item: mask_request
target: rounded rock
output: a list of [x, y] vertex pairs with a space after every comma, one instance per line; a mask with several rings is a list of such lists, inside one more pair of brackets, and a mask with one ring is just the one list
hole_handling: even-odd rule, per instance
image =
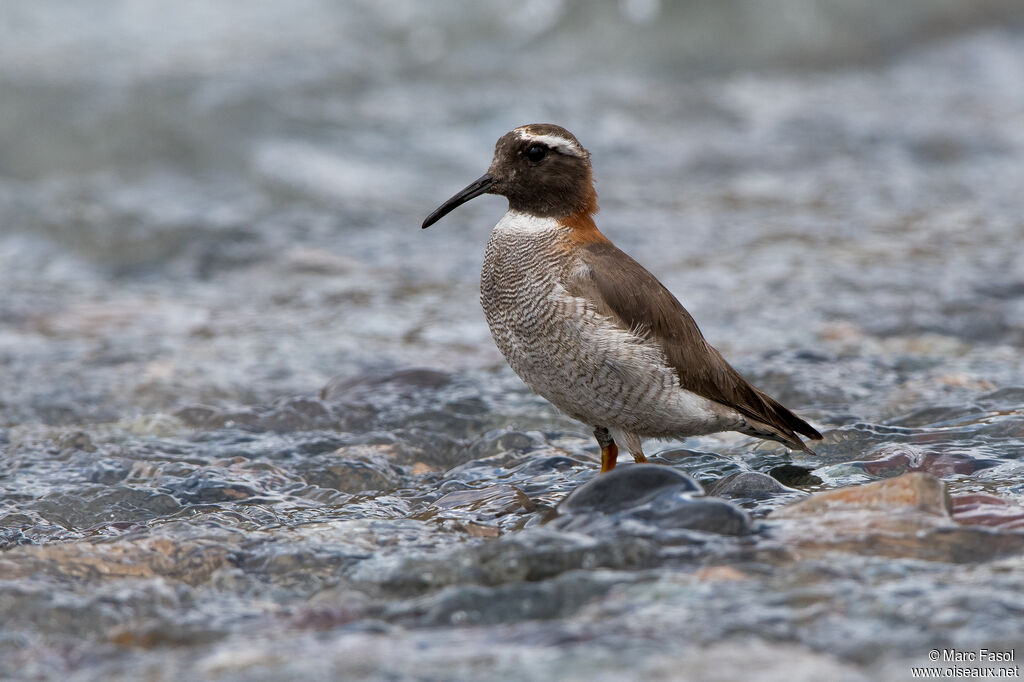
[[664, 495], [658, 495], [644, 510], [638, 510], [637, 516], [653, 523], [662, 528], [674, 528], [701, 531], [733, 536], [748, 535], [753, 529], [749, 515], [742, 509], [723, 499], [712, 497], [693, 497], [669, 493]]
[[788, 487], [769, 475], [755, 471], [745, 471], [731, 474], [720, 479], [708, 486], [708, 494], [722, 497], [758, 499], [778, 494], [801, 492]]
[[558, 508], [560, 512], [571, 512], [594, 511], [611, 512], [637, 506], [657, 495], [671, 489], [677, 492], [702, 493], [701, 487], [693, 478], [667, 466], [648, 464], [636, 464], [625, 466], [597, 476], [575, 490], [561, 502]]

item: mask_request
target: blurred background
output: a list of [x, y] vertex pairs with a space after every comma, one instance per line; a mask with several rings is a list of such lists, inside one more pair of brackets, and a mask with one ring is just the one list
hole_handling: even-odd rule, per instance
[[[827, 432], [819, 460], [802, 462], [825, 488], [874, 480], [917, 467], [945, 477], [955, 492], [1024, 496], [1024, 397], [1024, 5], [1018, 0], [777, 0], [276, 1], [0, 0], [0, 496], [1, 606], [22, 620], [0, 637], [0, 676], [137, 674], [248, 679], [244, 659], [307, 679], [325, 660], [354, 676], [391, 665], [395, 675], [464, 676], [476, 652], [514, 641], [503, 670], [521, 679], [617, 679], [664, 654], [664, 679], [682, 670], [713, 679], [681, 646], [716, 646], [726, 680], [799, 664], [811, 679], [888, 679], [937, 640], [988, 646], [1020, 640], [1022, 573], [869, 557], [764, 570], [742, 590], [704, 593], [656, 558], [652, 574], [580, 572], [568, 583], [478, 588], [446, 573], [460, 553], [481, 538], [452, 523], [484, 523], [484, 538], [537, 525], [543, 515], [514, 501], [552, 505], [594, 472], [590, 433], [527, 392], [494, 348], [477, 302], [479, 269], [488, 232], [506, 208], [500, 197], [477, 198], [425, 232], [419, 224], [430, 211], [485, 170], [498, 136], [531, 121], [563, 124], [591, 151], [600, 201], [599, 228], [673, 290], [722, 353], [751, 379]], [[737, 471], [768, 470], [789, 456], [730, 435], [686, 442], [705, 452], [678, 465], [706, 484]], [[435, 502], [447, 491], [502, 489], [514, 502], [495, 523], [459, 507], [434, 526]], [[577, 610], [626, 579], [662, 581], [656, 591], [619, 593], [617, 611]], [[590, 641], [618, 653], [623, 632], [632, 633], [615, 661], [568, 643], [554, 667], [546, 642]], [[125, 545], [129, 556], [156, 556], [142, 575], [108, 568]], [[459, 613], [476, 613], [493, 628], [444, 634]], [[522, 549], [516, 561], [548, 566], [551, 558]], [[338, 635], [329, 656], [309, 629]], [[293, 618], [314, 597], [329, 610]], [[207, 576], [188, 562], [221, 556]], [[651, 618], [673, 625], [657, 634], [637, 625]], [[547, 623], [544, 637], [529, 639], [537, 617]], [[423, 568], [422, 552], [449, 558]], [[266, 634], [265, 651], [244, 648]], [[763, 517], [778, 501], [749, 508]]]
[[596, 2], [180, 2], [169, 8], [141, 0], [5, 3], [0, 23], [0, 271], [4, 410], [8, 421], [106, 418], [195, 399], [260, 400], [288, 391], [309, 391], [332, 376], [370, 365], [499, 366], [474, 296], [486, 233], [504, 210], [501, 199], [479, 199], [427, 233], [417, 229], [424, 214], [487, 167], [496, 137], [524, 122], [553, 122], [567, 126], [593, 151], [604, 231], [663, 279], [738, 362], [746, 352], [819, 344], [821, 335], [939, 333], [966, 340], [1021, 341], [1020, 238], [1024, 85], [1019, 28], [1024, 9], [1015, 0], [871, 2], [789, 0], [780, 3], [631, 0]]

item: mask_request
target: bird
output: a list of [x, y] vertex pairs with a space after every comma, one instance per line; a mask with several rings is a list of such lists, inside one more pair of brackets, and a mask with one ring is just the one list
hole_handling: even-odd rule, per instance
[[589, 153], [571, 132], [555, 124], [530, 124], [515, 128], [498, 139], [488, 172], [440, 205], [421, 223], [424, 230], [465, 202], [487, 193], [506, 197], [509, 209], [491, 231], [485, 250], [480, 283], [480, 301], [493, 339], [510, 366], [530, 388], [568, 416], [590, 426], [601, 451], [601, 474], [614, 469], [622, 445], [637, 463], [647, 462], [642, 439], [679, 439], [729, 430], [781, 443], [791, 449], [814, 454], [800, 436], [816, 440], [823, 438], [816, 429], [745, 379], [705, 339], [693, 317], [664, 285], [639, 263], [615, 246], [596, 226], [597, 198]]

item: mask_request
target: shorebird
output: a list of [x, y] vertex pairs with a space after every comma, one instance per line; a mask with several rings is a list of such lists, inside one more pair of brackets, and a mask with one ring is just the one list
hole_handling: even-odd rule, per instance
[[742, 377], [704, 338], [692, 316], [652, 274], [617, 247], [596, 227], [593, 217], [598, 209], [589, 153], [568, 130], [554, 124], [532, 124], [516, 128], [498, 139], [488, 172], [449, 199], [427, 217], [421, 227], [429, 227], [458, 206], [486, 192], [507, 197], [509, 209], [490, 233], [482, 269], [480, 300], [494, 341], [512, 368], [530, 388], [571, 417], [590, 426], [601, 449], [602, 474], [615, 468], [619, 445], [626, 447], [636, 462], [645, 462], [642, 438], [681, 438], [729, 430], [783, 443], [791, 449], [811, 452], [799, 436], [822, 438], [813, 427]]

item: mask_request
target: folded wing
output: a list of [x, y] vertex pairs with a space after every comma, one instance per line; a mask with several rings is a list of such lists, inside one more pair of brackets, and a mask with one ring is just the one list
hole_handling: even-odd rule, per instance
[[608, 241], [586, 244], [580, 252], [586, 267], [565, 286], [571, 294], [588, 299], [604, 314], [616, 320], [624, 327], [655, 341], [678, 376], [682, 388], [736, 410], [748, 420], [767, 427], [779, 440], [796, 449], [810, 451], [797, 434], [813, 439], [821, 439], [821, 434], [778, 402], [749, 383], [705, 340], [693, 318], [672, 294], [651, 273]]

